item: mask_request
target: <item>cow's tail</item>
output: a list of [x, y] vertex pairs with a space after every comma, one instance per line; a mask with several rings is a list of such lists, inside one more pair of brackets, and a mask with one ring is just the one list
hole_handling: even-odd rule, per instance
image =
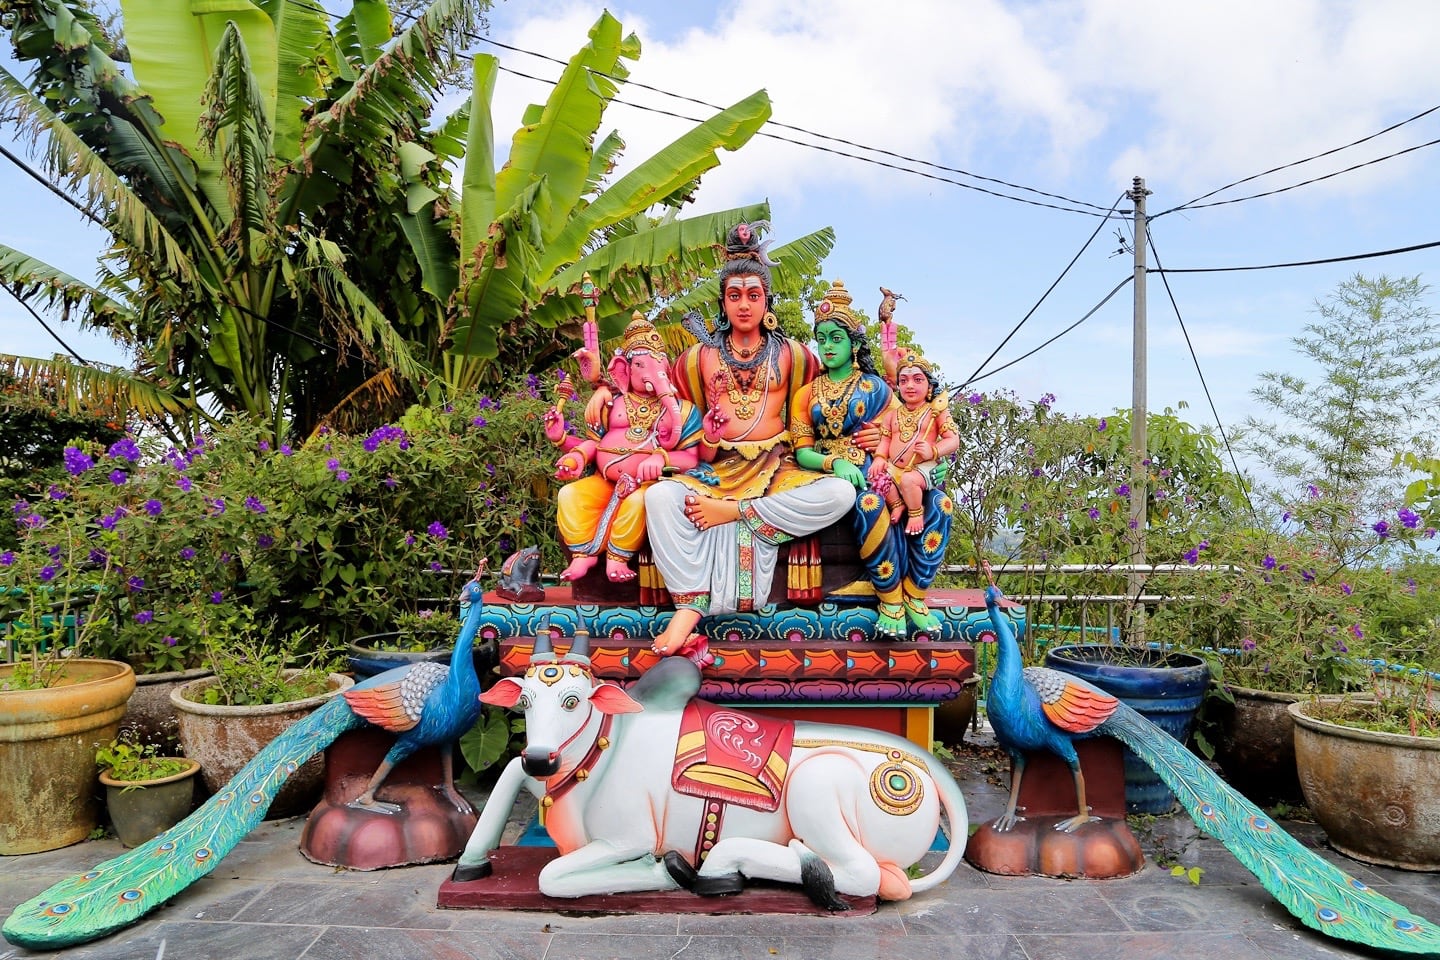
[[948, 850], [939, 865], [930, 873], [911, 881], [911, 892], [918, 893], [931, 889], [948, 879], [961, 862], [969, 835], [967, 810], [960, 787], [950, 772], [936, 758], [930, 757], [927, 761], [927, 766], [940, 797], [949, 825]]

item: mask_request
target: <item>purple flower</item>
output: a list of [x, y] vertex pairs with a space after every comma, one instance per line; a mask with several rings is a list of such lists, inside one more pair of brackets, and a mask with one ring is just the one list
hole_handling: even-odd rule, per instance
[[182, 560], [189, 561], [194, 559], [196, 555], [195, 549], [190, 547], [184, 547], [179, 553], [179, 555]]
[[394, 490], [398, 485], [397, 479], [392, 475], [388, 475], [383, 482], [383, 485], [390, 490]]
[[119, 469], [114, 469], [109, 475], [109, 479], [112, 484], [116, 486], [124, 485], [127, 482], [128, 476], [126, 472]]
[[94, 466], [94, 460], [77, 447], [67, 446], [64, 450], [64, 462], [67, 472], [73, 476], [78, 476], [86, 472]]
[[29, 502], [23, 499], [19, 499], [14, 502], [12, 506], [12, 513], [16, 515], [17, 517], [29, 510], [30, 506]]
[[1315, 484], [1312, 483], [1307, 485], [1307, 491], [1308, 495], [1311, 499], [1315, 499], [1320, 496], [1320, 492], [1318, 488]]
[[1038, 405], [1047, 409], [1056, 402], [1056, 396], [1052, 393], [1046, 393], [1038, 400]]
[[140, 451], [132, 438], [125, 437], [112, 444], [107, 452], [110, 457], [118, 459], [123, 459], [131, 463], [137, 462], [140, 458]]
[[1184, 560], [1189, 564], [1193, 565], [1198, 562], [1199, 550], [1197, 547], [1193, 547], [1182, 555]]
[[483, 416], [478, 415], [471, 419], [471, 425], [477, 428], [482, 428], [486, 426], [488, 422]]
[[427, 528], [427, 532], [432, 536], [438, 539], [446, 539], [448, 536], [448, 530], [438, 521], [433, 521]]
[[89, 550], [88, 559], [90, 563], [98, 565], [105, 565], [109, 559], [107, 554], [104, 550], [98, 549]]
[[1348, 647], [1342, 639], [1337, 639], [1334, 645], [1334, 648], [1337, 653], [1348, 653]]
[[407, 533], [404, 542], [406, 546], [413, 546], [416, 541], [416, 536], [412, 533]]
[[137, 612], [134, 616], [135, 622], [142, 625], [151, 623], [154, 618], [154, 613], [150, 610], [144, 610]]
[[1363, 630], [1359, 624], [1352, 624], [1351, 628], [1351, 632], [1357, 640], [1359, 639], [1363, 639], [1365, 635]]
[[258, 448], [261, 453], [270, 451], [270, 443], [266, 440], [260, 440], [258, 444]]
[[499, 404], [487, 395], [482, 395], [479, 399], [477, 405], [477, 410], [482, 411], [487, 409], [498, 408]]
[[972, 405], [978, 405], [983, 402], [984, 398], [982, 394], [977, 392], [973, 392], [967, 396], [967, 402]]
[[347, 482], [350, 478], [350, 473], [344, 469], [336, 471], [336, 480], [342, 483]]
[[287, 443], [283, 443], [279, 449], [279, 453], [283, 456], [290, 457], [293, 453], [293, 448]]
[[1352, 595], [1353, 591], [1352, 587], [1347, 583], [1342, 582], [1340, 585], [1341, 592], [1346, 596]]
[[1128, 484], [1121, 484], [1115, 488], [1115, 493], [1117, 496], [1124, 497], [1130, 495], [1130, 488]]
[[47, 565], [40, 570], [39, 579], [43, 582], [47, 582], [53, 579], [58, 574], [58, 567], [54, 565]]
[[175, 637], [171, 636], [165, 636], [162, 642], [166, 645], [172, 647], [176, 645], [178, 641]]
[[1254, 639], [1246, 636], [1241, 643], [1241, 649], [1247, 651], [1254, 650], [1256, 647], [1256, 643]]
[[1301, 571], [1301, 577], [1304, 582], [1314, 582], [1315, 578], [1315, 574], [1313, 570], [1303, 569]]
[[1138, 520], [1134, 518], [1128, 519], [1128, 528], [1132, 530], [1138, 529]]
[[1102, 417], [1097, 424], [1097, 432], [1104, 432], [1108, 426], [1108, 419]]
[[336, 458], [331, 458], [327, 460], [326, 465], [327, 470], [334, 472], [340, 469], [340, 461]]
[[14, 564], [16, 556], [14, 552], [7, 550], [0, 554], [0, 566], [10, 566]]
[[53, 484], [48, 487], [47, 494], [50, 499], [57, 501], [63, 500], [67, 496], [66, 492], [56, 485]]
[[144, 579], [138, 576], [131, 576], [127, 581], [127, 587], [132, 591], [140, 591], [144, 589], [145, 585]]
[[1420, 516], [1414, 511], [1408, 507], [1399, 510], [1397, 517], [1405, 528], [1410, 529], [1417, 529], [1420, 523]]
[[443, 569], [442, 564], [437, 561], [431, 561], [428, 568], [433, 572], [440, 573]]
[[1291, 514], [1289, 511], [1285, 511], [1282, 515], [1282, 522], [1288, 522], [1291, 518]]
[[163, 510], [163, 505], [161, 501], [152, 498], [145, 501], [143, 505], [144, 510], [152, 517], [159, 516]]
[[267, 507], [257, 497], [251, 496], [247, 496], [244, 501], [245, 507], [251, 511], [258, 514], [263, 514], [267, 512]]
[[270, 535], [266, 534], [262, 534], [257, 537], [257, 546], [261, 549], [268, 549], [273, 546], [274, 538]]
[[178, 488], [185, 492], [189, 492], [193, 486], [191, 479], [187, 476], [182, 474], [177, 479], [176, 483]]
[[59, 545], [56, 545], [49, 547], [48, 552], [49, 557], [54, 560], [59, 560], [62, 553], [62, 549]]
[[39, 529], [44, 527], [46, 523], [44, 517], [35, 513], [31, 513], [20, 519], [20, 524], [25, 527], [32, 529]]
[[227, 551], [222, 551], [219, 556], [219, 561], [221, 565], [229, 564], [233, 559], [233, 555]]
[[226, 501], [222, 498], [214, 498], [209, 501], [210, 507], [210, 513], [217, 516], [225, 513], [226, 509]]
[[1100, 511], [1096, 508], [1093, 507], [1088, 510], [1088, 517], [1093, 521], [1098, 521], [1100, 518]]
[[217, 590], [212, 592], [209, 597], [212, 604], [219, 604], [223, 602], [224, 596], [223, 591]]
[[1262, 561], [1263, 568], [1267, 570], [1273, 570], [1276, 566], [1276, 561], [1273, 555], [1267, 554]]
[[1416, 594], [1417, 590], [1417, 584], [1414, 578], [1407, 578], [1407, 583], [1406, 590], [1412, 596]]
[[1372, 525], [1372, 529], [1382, 541], [1388, 537], [1389, 526], [1388, 522], [1381, 520]]
[[1431, 527], [1427, 527], [1422, 535], [1426, 539], [1433, 539], [1436, 535], [1436, 528]]
[[1168, 496], [1168, 492], [1162, 488], [1155, 491], [1154, 495], [1155, 501], [1164, 501]]

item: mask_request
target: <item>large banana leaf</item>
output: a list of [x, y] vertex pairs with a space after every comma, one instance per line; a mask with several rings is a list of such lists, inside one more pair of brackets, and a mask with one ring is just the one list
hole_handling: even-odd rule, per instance
[[225, 180], [233, 206], [240, 219], [239, 237], [247, 245], [251, 232], [266, 234], [273, 228], [269, 191], [271, 148], [271, 127], [262, 91], [251, 68], [247, 47], [238, 28], [232, 22], [226, 26], [216, 51], [216, 70], [205, 87], [204, 98], [208, 108], [201, 118], [202, 146], [209, 151], [222, 142]]
[[523, 188], [536, 179], [546, 178], [552, 201], [552, 212], [543, 225], [542, 236], [548, 245], [561, 230], [581, 198], [590, 171], [591, 149], [608, 101], [618, 89], [612, 77], [624, 77], [621, 57], [637, 58], [640, 46], [633, 36], [621, 40], [621, 23], [605, 11], [590, 29], [590, 42], [571, 58], [547, 100], [538, 119], [516, 130], [506, 167], [496, 176], [496, 205], [507, 208]]
[[487, 239], [496, 208], [496, 187], [494, 143], [491, 109], [495, 82], [498, 71], [498, 59], [488, 55], [475, 55], [472, 66], [473, 88], [466, 140], [460, 204], [461, 237], [460, 254], [462, 278], [467, 272], [466, 267], [477, 254], [480, 245]]
[[129, 321], [134, 318], [130, 307], [112, 298], [100, 290], [52, 266], [8, 246], [0, 243], [0, 284], [8, 288], [20, 299], [28, 302], [35, 298], [48, 307], [60, 306], [63, 320], [76, 319], [85, 324], [103, 328], [117, 321]]
[[498, 336], [501, 329], [524, 318], [529, 306], [537, 300], [535, 280], [541, 242], [541, 226], [549, 200], [544, 179], [531, 184], [505, 213], [491, 225], [489, 235], [471, 255], [474, 259], [473, 270], [469, 262], [462, 264], [462, 311], [448, 337], [450, 353], [460, 356], [494, 357], [498, 355]]
[[672, 298], [693, 286], [701, 278], [715, 274], [722, 262], [726, 232], [737, 223], [766, 219], [769, 215], [768, 203], [763, 203], [672, 221], [608, 243], [574, 263], [545, 284], [543, 302], [532, 312], [532, 320], [550, 328], [581, 316], [580, 286], [583, 275], [588, 272], [602, 295], [596, 312], [603, 336], [611, 336], [621, 330], [632, 311], [661, 298]]
[[19, 389], [53, 396], [71, 414], [80, 413], [96, 405], [134, 411], [142, 417], [170, 415], [181, 416], [193, 409], [193, 405], [144, 376], [119, 368], [100, 365], [81, 365], [57, 358], [48, 360], [12, 355], [0, 355], [0, 370], [14, 378]]
[[70, 185], [83, 190], [88, 209], [105, 223], [112, 234], [135, 249], [153, 256], [161, 267], [180, 281], [200, 285], [204, 281], [187, 254], [136, 193], [60, 118], [0, 65], [0, 108], [9, 107], [24, 126], [45, 139], [46, 167]]
[[328, 19], [323, 8], [316, 4], [286, 0], [256, 0], [257, 5], [269, 16], [274, 25], [276, 41], [277, 73], [276, 101], [273, 117], [274, 138], [273, 155], [283, 163], [295, 159], [304, 126], [304, 115], [310, 104], [325, 95], [320, 73], [326, 67], [325, 59], [334, 59]]
[[222, 159], [203, 147], [199, 122], [204, 112], [200, 92], [215, 70], [216, 52], [227, 23], [232, 21], [245, 38], [255, 82], [261, 91], [267, 117], [274, 117], [278, 86], [276, 28], [268, 15], [250, 0], [121, 0], [126, 38], [137, 83], [146, 91], [164, 120], [163, 137], [182, 145], [198, 165], [200, 188], [216, 211], [221, 225], [229, 225], [233, 215], [227, 188], [222, 177]]
[[646, 160], [608, 188], [583, 209], [571, 213], [562, 230], [548, 245], [541, 268], [544, 275], [555, 272], [578, 257], [585, 245], [596, 232], [650, 207], [719, 163], [718, 149], [736, 150], [750, 140], [772, 113], [769, 99], [763, 89], [742, 100], [692, 129]]

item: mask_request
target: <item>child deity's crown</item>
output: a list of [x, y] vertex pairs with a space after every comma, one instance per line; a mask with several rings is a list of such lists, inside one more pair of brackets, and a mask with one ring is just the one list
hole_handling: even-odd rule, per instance
[[815, 323], [836, 322], [852, 333], [859, 332], [862, 324], [849, 308], [853, 299], [846, 289], [843, 281], [836, 279], [815, 309]]
[[925, 358], [916, 350], [912, 348], [906, 348], [900, 352], [898, 361], [895, 368], [897, 373], [907, 367], [916, 367], [923, 371], [933, 383], [938, 373], [936, 365]]
[[664, 360], [668, 357], [664, 340], [655, 327], [641, 312], [635, 311], [632, 315], [632, 319], [623, 332], [621, 351], [626, 357], [637, 351], [647, 351]]

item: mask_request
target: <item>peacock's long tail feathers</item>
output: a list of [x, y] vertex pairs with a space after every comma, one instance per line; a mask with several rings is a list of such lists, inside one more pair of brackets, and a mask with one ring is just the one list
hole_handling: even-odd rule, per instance
[[183, 821], [157, 837], [86, 872], [58, 882], [38, 896], [19, 905], [3, 926], [3, 937], [14, 945], [42, 950], [63, 948], [97, 939], [133, 923], [215, 869], [219, 862], [261, 821], [278, 791], [299, 766], [345, 731], [365, 724], [351, 711], [343, 697], [335, 697], [285, 731], [257, 754], [225, 787]]
[[1203, 831], [1221, 841], [1282, 905], [1304, 924], [1332, 937], [1399, 953], [1440, 955], [1440, 926], [1415, 915], [1313, 853], [1278, 827], [1266, 814], [1226, 784], [1184, 746], [1123, 703], [1099, 730], [1121, 740], [1159, 775]]

